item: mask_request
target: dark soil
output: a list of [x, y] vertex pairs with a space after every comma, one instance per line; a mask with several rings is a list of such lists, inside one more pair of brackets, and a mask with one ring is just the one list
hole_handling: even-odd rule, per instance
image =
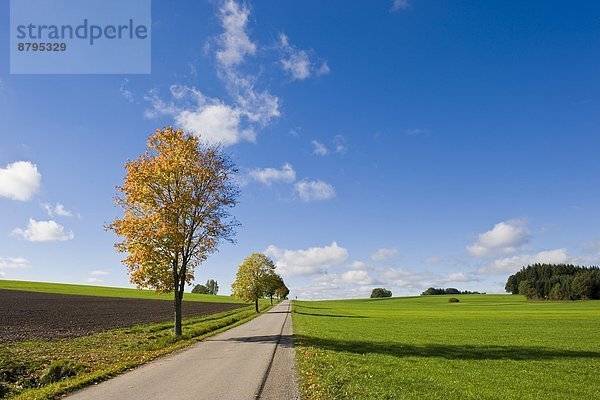
[[[34, 340], [49, 340], [62, 338], [83, 336], [113, 328], [131, 327], [135, 325], [168, 321], [173, 320], [174, 306], [172, 301], [133, 299], [42, 293], [0, 289], [0, 342]], [[195, 302], [183, 302], [182, 309], [184, 317], [218, 313], [246, 306], [244, 304]]]

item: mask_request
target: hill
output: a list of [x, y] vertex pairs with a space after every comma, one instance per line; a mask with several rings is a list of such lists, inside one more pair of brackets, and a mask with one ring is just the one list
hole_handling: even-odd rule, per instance
[[[29, 291], [34, 292], [92, 296], [141, 299], [162, 300], [173, 301], [173, 294], [157, 294], [153, 291], [149, 290], [140, 290], [132, 288], [123, 288], [100, 286], [37, 282], [5, 280], [0, 280], [0, 289]], [[234, 303], [241, 303], [243, 302], [230, 296], [185, 293], [184, 297], [184, 301], [207, 302]]]

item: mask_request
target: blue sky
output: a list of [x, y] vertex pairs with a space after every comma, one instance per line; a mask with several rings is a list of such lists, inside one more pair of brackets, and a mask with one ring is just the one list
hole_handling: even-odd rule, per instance
[[[502, 293], [507, 276], [531, 262], [570, 262], [588, 265], [600, 262], [600, 167], [596, 157], [600, 146], [600, 3], [593, 1], [558, 2], [409, 0], [240, 2], [235, 0], [166, 2], [154, 0], [152, 7], [152, 73], [148, 75], [10, 75], [7, 57], [0, 64], [0, 236], [0, 277], [14, 279], [127, 286], [128, 276], [112, 246], [116, 238], [102, 228], [120, 214], [113, 204], [114, 187], [122, 182], [124, 161], [144, 151], [146, 137], [155, 129], [169, 124], [223, 143], [240, 168], [241, 199], [233, 214], [242, 222], [235, 245], [225, 244], [196, 273], [198, 282], [216, 278], [227, 295], [239, 263], [252, 252], [264, 251], [275, 260], [294, 297], [305, 298], [366, 297], [374, 286], [388, 287], [397, 295], [418, 294], [430, 285]], [[8, 28], [0, 31], [0, 54], [9, 54]], [[8, 2], [1, 2], [0, 23], [9, 25]]]

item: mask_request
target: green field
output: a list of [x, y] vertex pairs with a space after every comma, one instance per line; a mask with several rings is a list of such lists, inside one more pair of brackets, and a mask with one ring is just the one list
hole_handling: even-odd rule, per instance
[[[83, 295], [109, 297], [161, 300], [173, 300], [173, 294], [158, 294], [151, 290], [140, 290], [132, 288], [122, 288], [86, 285], [81, 285], [52, 283], [4, 280], [0, 280], [0, 289], [18, 290], [38, 292], [77, 295]], [[243, 303], [243, 301], [234, 298], [230, 296], [198, 294], [192, 293], [184, 293], [184, 301], [210, 302], [231, 303]]]
[[385, 299], [307, 302], [294, 301], [293, 323], [302, 393], [306, 399], [600, 399], [600, 301], [556, 302], [529, 302], [519, 295], [459, 295], [460, 303], [448, 303], [448, 296], [429, 296]]

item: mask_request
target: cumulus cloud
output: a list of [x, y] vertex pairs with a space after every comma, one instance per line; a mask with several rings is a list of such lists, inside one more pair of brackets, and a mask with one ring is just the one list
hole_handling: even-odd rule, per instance
[[152, 104], [152, 109], [146, 110], [146, 117], [153, 118], [163, 114], [172, 116], [176, 124], [187, 132], [194, 134], [200, 137], [203, 142], [211, 144], [220, 144], [224, 146], [229, 146], [244, 140], [254, 141], [256, 136], [255, 132], [249, 121], [256, 118], [256, 113], [239, 107], [226, 104], [219, 99], [207, 97], [200, 91], [195, 88], [181, 85], [172, 85], [170, 89], [171, 101], [166, 102], [161, 98], [156, 90], [150, 91], [144, 98]]
[[261, 91], [256, 89], [256, 76], [240, 73], [240, 66], [244, 63], [246, 56], [256, 54], [256, 44], [252, 42], [246, 31], [249, 13], [249, 9], [233, 0], [229, 0], [221, 3], [218, 16], [224, 31], [218, 38], [218, 48], [215, 54], [217, 62], [217, 73], [223, 82], [232, 101], [225, 101], [221, 99], [207, 96], [196, 88], [184, 85], [171, 85], [170, 90], [171, 99], [166, 101], [160, 97], [157, 90], [152, 90], [144, 97], [152, 106], [144, 113], [148, 119], [162, 115], [172, 116], [176, 124], [188, 132], [198, 135], [205, 142], [229, 146], [244, 141], [255, 141], [257, 129], [268, 125], [272, 120], [280, 115], [278, 97], [265, 90]]
[[295, 184], [294, 187], [295, 190], [303, 201], [308, 202], [318, 200], [327, 200], [332, 198], [336, 196], [335, 190], [332, 185], [321, 180], [313, 181], [306, 179]]
[[0, 257], [0, 269], [15, 268], [24, 268], [28, 266], [29, 264], [28, 260], [22, 257]]
[[42, 206], [46, 211], [50, 217], [57, 216], [69, 217], [73, 216], [73, 213], [65, 208], [63, 204], [57, 202], [55, 206], [53, 206], [50, 204], [46, 203], [42, 203]]
[[108, 271], [100, 270], [95, 270], [90, 272], [90, 275], [95, 276], [106, 276], [110, 274]]
[[39, 190], [41, 182], [41, 175], [38, 171], [36, 165], [26, 161], [17, 161], [19, 162], [10, 163], [4, 168], [0, 168], [0, 197], [5, 197], [13, 200], [24, 201], [30, 200]]
[[344, 247], [338, 246], [337, 242], [333, 242], [328, 246], [294, 250], [284, 249], [271, 245], [265, 250], [265, 254], [272, 258], [278, 266], [278, 270], [284, 276], [310, 275], [325, 271], [328, 268], [340, 265], [345, 262], [348, 256], [348, 251]]
[[312, 140], [312, 142], [311, 142], [314, 147], [313, 152], [313, 154], [321, 156], [324, 156], [328, 154], [328, 150], [326, 146], [318, 141], [316, 140]]
[[381, 261], [386, 260], [397, 254], [398, 254], [399, 250], [396, 248], [380, 248], [371, 254], [371, 259], [377, 261]]
[[341, 276], [341, 280], [344, 282], [359, 285], [370, 285], [382, 283], [374, 278], [375, 277], [370, 276], [369, 272], [362, 270], [351, 270], [344, 272]]
[[553, 249], [555, 250], [542, 251], [535, 254], [524, 254], [495, 260], [491, 263], [479, 268], [478, 273], [494, 274], [511, 274], [516, 272], [522, 268], [535, 263], [544, 263], [553, 264], [570, 262], [571, 258], [568, 254], [565, 248]]
[[72, 231], [67, 232], [63, 226], [52, 220], [46, 221], [37, 221], [33, 219], [29, 219], [29, 223], [25, 229], [17, 228], [13, 230], [11, 234], [17, 236], [21, 236], [23, 239], [34, 242], [53, 241], [64, 241], [73, 239], [74, 235]]
[[219, 40], [221, 47], [216, 53], [217, 60], [223, 65], [227, 67], [238, 65], [243, 62], [246, 55], [254, 55], [256, 52], [256, 44], [252, 42], [246, 31], [250, 11], [245, 5], [241, 5], [233, 0], [227, 0], [222, 3], [219, 10], [219, 14], [224, 32], [219, 36]]
[[502, 254], [509, 254], [515, 252], [529, 241], [529, 234], [525, 222], [521, 220], [510, 220], [495, 224], [492, 229], [486, 232], [479, 234], [478, 241], [467, 247], [468, 252], [472, 255], [478, 257], [487, 257]]
[[284, 55], [284, 56], [280, 61], [283, 70], [289, 74], [293, 80], [303, 80], [308, 78], [312, 75], [324, 75], [329, 73], [330, 69], [327, 62], [321, 62], [318, 67], [311, 59], [309, 51], [298, 49], [290, 43], [289, 39], [286, 34], [281, 33], [279, 36], [279, 46]]
[[285, 163], [281, 169], [271, 168], [258, 168], [251, 170], [248, 174], [249, 177], [254, 180], [265, 185], [269, 186], [273, 183], [279, 182], [290, 183], [295, 181], [296, 177], [296, 173], [293, 168], [289, 163]]
[[410, 0], [394, 0], [392, 4], [391, 11], [398, 11], [406, 9], [410, 6], [409, 1]]

